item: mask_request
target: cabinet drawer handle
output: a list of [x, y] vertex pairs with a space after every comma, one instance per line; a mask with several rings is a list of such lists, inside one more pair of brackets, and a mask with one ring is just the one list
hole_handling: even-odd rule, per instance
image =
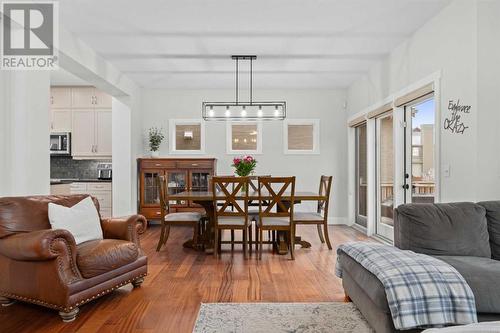
[[158, 163], [157, 163], [154, 165], [160, 167], [162, 165]]
[[196, 163], [192, 163], [192, 166], [198, 166], [198, 164]]
[[160, 215], [162, 213], [160, 212], [156, 212], [156, 215]]

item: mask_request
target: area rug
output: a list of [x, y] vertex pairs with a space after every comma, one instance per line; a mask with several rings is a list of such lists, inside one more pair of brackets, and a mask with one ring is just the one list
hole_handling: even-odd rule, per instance
[[221, 333], [268, 333], [278, 333], [285, 332], [290, 333], [351, 332], [356, 333], [373, 332], [364, 318], [352, 303], [202, 303], [193, 333], [209, 333], [214, 332]]

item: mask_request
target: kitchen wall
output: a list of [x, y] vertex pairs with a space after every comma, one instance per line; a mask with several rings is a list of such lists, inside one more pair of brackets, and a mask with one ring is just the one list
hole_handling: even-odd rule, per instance
[[[423, 26], [407, 41], [398, 46], [384, 61], [372, 68], [368, 74], [353, 84], [348, 91], [348, 108], [351, 116], [381, 101], [385, 98], [435, 73], [440, 71], [440, 100], [435, 102], [440, 106], [441, 118], [439, 124], [441, 139], [440, 153], [441, 173], [441, 201], [452, 201], [500, 198], [499, 140], [497, 127], [500, 123], [495, 99], [498, 95], [500, 73], [498, 64], [499, 46], [496, 40], [500, 32], [497, 19], [499, 14], [498, 3], [494, 1], [478, 1], [456, 0]], [[451, 116], [448, 106], [450, 100], [460, 100], [460, 105], [471, 105], [471, 113], [461, 115], [461, 122], [468, 127], [463, 134], [457, 134], [443, 128], [444, 119]], [[448, 177], [443, 174], [444, 166], [449, 167], [450, 173]]]
[[[285, 155], [283, 145], [283, 121], [271, 121], [263, 122], [263, 153], [256, 156], [258, 162], [257, 173], [279, 175], [297, 175], [297, 190], [318, 191], [320, 174], [333, 175], [334, 179], [332, 194], [331, 223], [346, 223], [347, 219], [347, 148], [346, 111], [343, 106], [346, 98], [345, 91], [339, 90], [259, 90], [254, 92], [254, 100], [285, 100], [287, 104], [287, 119], [317, 118], [321, 120], [320, 129], [320, 155]], [[201, 106], [203, 101], [230, 101], [234, 99], [234, 90], [153, 90], [142, 91], [143, 133], [151, 126], [160, 126], [167, 132], [169, 119], [192, 119], [201, 117]], [[218, 158], [218, 174], [232, 174], [231, 161], [234, 156], [226, 154], [226, 122], [206, 122], [206, 155]], [[168, 145], [165, 141], [160, 148], [161, 156], [170, 157]], [[148, 149], [144, 133], [143, 154], [148, 157]], [[313, 205], [309, 203], [304, 209], [313, 209]]]

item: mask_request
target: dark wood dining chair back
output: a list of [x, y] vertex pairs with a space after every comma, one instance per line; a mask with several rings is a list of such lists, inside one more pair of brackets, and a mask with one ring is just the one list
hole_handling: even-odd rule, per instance
[[317, 213], [322, 214], [324, 214], [324, 216], [328, 216], [329, 199], [330, 199], [331, 188], [333, 180], [333, 176], [326, 176], [322, 175], [320, 179], [319, 191], [319, 195], [325, 197], [325, 200], [318, 200], [317, 211]]
[[[260, 217], [293, 217], [293, 204], [289, 204], [294, 202], [295, 188], [295, 177], [258, 177], [259, 209], [259, 213]], [[287, 200], [283, 198], [286, 194]]]
[[159, 196], [161, 215], [163, 218], [166, 214], [170, 213], [170, 207], [168, 197], [167, 180], [166, 176], [161, 175], [157, 177], [157, 185], [159, 193]]
[[247, 216], [248, 212], [248, 184], [249, 180], [248, 177], [235, 177], [230, 176], [226, 177], [212, 177], [212, 192], [215, 204], [215, 210], [216, 216]]

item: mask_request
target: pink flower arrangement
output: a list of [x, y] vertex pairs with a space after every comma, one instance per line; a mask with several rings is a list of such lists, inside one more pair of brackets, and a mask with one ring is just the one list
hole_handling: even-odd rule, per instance
[[246, 156], [238, 157], [234, 158], [232, 166], [235, 168], [235, 173], [239, 176], [247, 176], [251, 174], [254, 170], [256, 166], [257, 162], [253, 157], [249, 155], [244, 155]]

